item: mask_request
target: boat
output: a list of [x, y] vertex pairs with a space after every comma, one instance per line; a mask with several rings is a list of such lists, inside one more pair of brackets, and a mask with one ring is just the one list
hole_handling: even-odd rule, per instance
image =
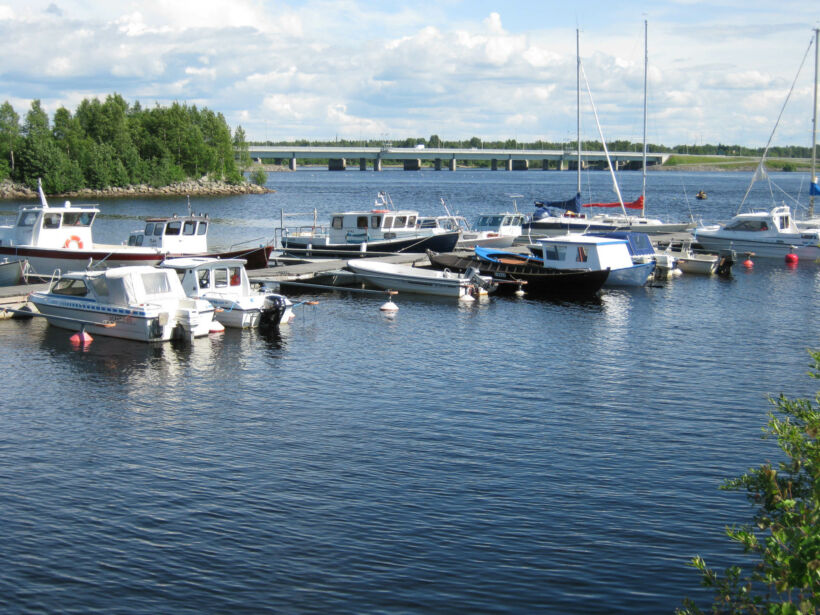
[[422, 216], [417, 219], [417, 228], [436, 234], [457, 231], [461, 231], [461, 236], [454, 249], [459, 250], [471, 249], [478, 245], [487, 247], [506, 248], [512, 246], [516, 238], [522, 234], [522, 227], [526, 220], [524, 215], [518, 212], [488, 213], [479, 214], [471, 226], [464, 216], [450, 214], [449, 210], [442, 199], [442, 204], [447, 215], [435, 216]]
[[253, 289], [248, 278], [244, 259], [220, 259], [208, 257], [185, 257], [166, 259], [159, 267], [176, 270], [187, 296], [207, 300], [217, 309], [215, 319], [227, 327], [240, 328], [263, 327], [274, 327], [291, 322], [294, 318], [292, 302], [283, 295]]
[[146, 342], [159, 342], [177, 338], [187, 340], [208, 334], [212, 325], [215, 309], [207, 300], [188, 298], [174, 270], [149, 266], [124, 266], [110, 269], [74, 271], [56, 277], [47, 290], [34, 292], [29, 295], [29, 301], [51, 325], [66, 329]]
[[752, 253], [758, 257], [767, 258], [784, 258], [789, 254], [795, 254], [798, 259], [813, 260], [820, 258], [820, 229], [799, 229], [794, 222], [789, 206], [782, 205], [773, 208], [769, 211], [757, 211], [736, 214], [727, 224], [703, 226], [696, 229], [694, 235], [695, 241], [706, 251], [734, 250], [739, 253]]
[[84, 269], [92, 262], [95, 266], [112, 267], [131, 265], [157, 266], [165, 257], [194, 255], [247, 258], [249, 268], [265, 267], [274, 246], [263, 246], [221, 253], [209, 253], [207, 247], [207, 233], [209, 222], [207, 215], [201, 214], [148, 219], [143, 230], [131, 234], [126, 245], [95, 243], [92, 236], [92, 226], [100, 211], [95, 205], [74, 205], [68, 200], [61, 206], [50, 206], [40, 186], [40, 204], [22, 206], [13, 225], [0, 227], [0, 258], [28, 260], [30, 275], [50, 278], [56, 271], [71, 271]]
[[493, 292], [497, 286], [489, 276], [483, 276], [476, 270], [469, 270], [464, 273], [458, 273], [364, 259], [348, 261], [347, 268], [365, 281], [381, 289], [420, 294], [457, 298], [473, 297]]
[[434, 233], [417, 228], [418, 211], [406, 209], [393, 209], [386, 193], [380, 192], [373, 209], [361, 211], [346, 211], [332, 214], [329, 227], [317, 226], [315, 219], [313, 225], [293, 228], [282, 227], [280, 240], [282, 251], [285, 255], [316, 257], [348, 258], [398, 253], [423, 253], [428, 249], [439, 251], [452, 251], [460, 237], [460, 231]]
[[711, 275], [720, 273], [725, 275], [729, 273], [734, 262], [734, 258], [722, 257], [715, 253], [696, 252], [692, 247], [691, 241], [686, 241], [677, 246], [669, 246], [666, 251], [676, 259], [679, 268], [684, 274]]
[[705, 200], [707, 199], [707, 195], [704, 190], [700, 190], [696, 195], [696, 199], [701, 200]]
[[444, 253], [427, 252], [428, 258], [434, 267], [459, 271], [476, 269], [483, 275], [492, 276], [495, 281], [507, 282], [498, 286], [497, 293], [518, 291], [519, 287], [529, 295], [535, 296], [570, 299], [583, 299], [592, 298], [598, 295], [609, 274], [609, 270], [593, 271], [581, 269], [569, 270], [547, 269], [534, 258], [511, 252], [502, 252], [478, 246], [476, 250], [483, 251], [485, 258], [480, 258], [476, 254]]
[[528, 249], [546, 267], [558, 269], [584, 269], [597, 270], [610, 269], [604, 286], [644, 286], [652, 276], [656, 265], [652, 261], [644, 263], [634, 263], [628, 247], [628, 241], [624, 239], [597, 236], [585, 234], [571, 234], [563, 236], [541, 238], [534, 244], [528, 245]]
[[[575, 197], [562, 201], [535, 201], [536, 208], [529, 222], [523, 224], [522, 233], [532, 239], [545, 236], [552, 236], [570, 233], [623, 231], [636, 231], [654, 235], [689, 231], [695, 226], [695, 222], [665, 222], [657, 218], [649, 218], [645, 216], [647, 152], [646, 129], [647, 101], [647, 74], [648, 56], [646, 40], [646, 20], [645, 23], [644, 93], [643, 122], [642, 193], [635, 201], [624, 202], [614, 176], [613, 166], [609, 158], [605, 139], [600, 135], [618, 200], [614, 202], [602, 202], [581, 204], [581, 173], [582, 169], [580, 115], [580, 79], [582, 68], [580, 57], [579, 33], [576, 29], [577, 79], [576, 111], [577, 115], [577, 191]], [[581, 208], [620, 208], [621, 214], [602, 213], [589, 216], [581, 212]], [[640, 210], [640, 215], [630, 215], [627, 210]], [[597, 112], [592, 104], [593, 109], [597, 121]]]
[[24, 280], [28, 267], [26, 259], [18, 259], [10, 260], [7, 256], [0, 261], [0, 286], [11, 286], [20, 284]]
[[666, 279], [680, 275], [681, 271], [677, 266], [677, 260], [674, 255], [666, 251], [659, 252], [653, 244], [648, 234], [631, 231], [611, 231], [600, 233], [589, 233], [597, 236], [614, 238], [626, 240], [628, 249], [634, 263], [638, 264], [651, 262], [655, 262], [654, 279]]
[[820, 183], [817, 176], [817, 114], [818, 92], [818, 80], [820, 80], [820, 39], [820, 28], [814, 28], [815, 40], [814, 39], [815, 50], [815, 64], [813, 106], [812, 135], [812, 150], [809, 183], [809, 205], [806, 219], [802, 220], [797, 220], [796, 224], [799, 229], [809, 229], [820, 228], [820, 216], [815, 216], [815, 197], [820, 195]]

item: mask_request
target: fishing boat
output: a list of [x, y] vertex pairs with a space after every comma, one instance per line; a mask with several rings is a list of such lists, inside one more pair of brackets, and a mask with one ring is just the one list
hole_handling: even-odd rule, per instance
[[13, 225], [0, 227], [0, 257], [28, 260], [30, 273], [36, 276], [51, 277], [55, 271], [69, 271], [85, 269], [92, 262], [95, 266], [112, 267], [128, 265], [157, 265], [166, 257], [190, 255], [203, 255], [247, 258], [250, 268], [266, 267], [273, 246], [263, 246], [220, 253], [209, 253], [207, 246], [208, 216], [201, 213], [148, 219], [144, 229], [131, 234], [126, 245], [96, 243], [92, 236], [92, 226], [100, 211], [95, 205], [74, 205], [67, 201], [61, 206], [50, 206], [40, 186], [40, 204], [22, 206]]
[[51, 325], [75, 331], [85, 330], [89, 333], [146, 342], [159, 342], [176, 338], [189, 340], [210, 333], [215, 309], [207, 300], [188, 298], [174, 270], [145, 266], [124, 266], [116, 268], [93, 271], [88, 270], [66, 273], [55, 279], [46, 291], [32, 292], [28, 299]]
[[535, 243], [527, 246], [533, 255], [542, 262], [543, 266], [558, 269], [579, 269], [600, 270], [609, 269], [609, 274], [604, 286], [644, 286], [653, 275], [656, 262], [634, 263], [629, 250], [627, 240], [583, 234], [570, 234], [565, 236], [541, 238]]
[[207, 257], [187, 257], [164, 260], [160, 267], [172, 269], [177, 272], [184, 290], [189, 297], [207, 300], [217, 309], [215, 319], [227, 327], [241, 328], [262, 327], [273, 327], [291, 322], [294, 317], [291, 300], [282, 295], [253, 289], [251, 285], [242, 259], [219, 259]]
[[569, 270], [547, 269], [537, 259], [516, 253], [493, 250], [479, 246], [475, 249], [484, 253], [484, 258], [471, 254], [427, 252], [431, 265], [437, 268], [458, 271], [476, 269], [483, 275], [492, 276], [495, 281], [506, 282], [498, 286], [497, 293], [512, 292], [520, 289], [533, 296], [568, 299], [585, 299], [595, 297], [599, 292], [609, 274], [609, 270], [593, 271], [581, 269]]
[[[582, 165], [580, 114], [580, 87], [582, 68], [580, 53], [579, 33], [576, 29], [577, 69], [576, 73], [577, 89], [576, 101], [577, 123], [577, 193], [572, 199], [558, 201], [535, 201], [536, 208], [529, 222], [523, 225], [522, 233], [532, 238], [573, 233], [618, 231], [636, 231], [654, 235], [688, 231], [695, 226], [694, 222], [665, 222], [657, 218], [649, 218], [645, 216], [647, 152], [646, 127], [647, 107], [647, 82], [648, 50], [645, 21], [644, 35], [645, 43], [644, 73], [643, 138], [642, 172], [643, 178], [641, 195], [634, 201], [624, 202], [616, 180], [604, 137], [600, 135], [617, 198], [615, 202], [592, 202], [581, 205], [581, 177]], [[591, 215], [580, 212], [582, 208], [593, 208], [620, 209], [620, 213], [603, 213]], [[593, 102], [592, 107], [600, 131], [596, 110]], [[640, 210], [639, 214], [631, 214], [626, 210]], [[587, 84], [591, 103], [592, 98]]]
[[381, 289], [420, 294], [457, 298], [473, 297], [493, 292], [497, 286], [489, 276], [483, 276], [476, 270], [469, 270], [464, 273], [458, 273], [364, 259], [348, 261], [347, 267], [365, 281]]
[[436, 233], [417, 228], [418, 211], [407, 209], [394, 209], [388, 195], [380, 191], [372, 210], [332, 213], [330, 227], [318, 226], [315, 219], [313, 225], [293, 228], [282, 227], [280, 240], [283, 253], [288, 255], [339, 258], [347, 258], [398, 253], [423, 253], [428, 249], [439, 251], [452, 251], [460, 237], [460, 230]]

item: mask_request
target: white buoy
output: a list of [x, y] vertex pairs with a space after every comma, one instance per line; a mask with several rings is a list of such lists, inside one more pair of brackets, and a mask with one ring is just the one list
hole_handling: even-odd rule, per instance
[[518, 297], [522, 297], [525, 295], [525, 291], [519, 287], [515, 292], [515, 295]]
[[380, 311], [388, 313], [395, 313], [399, 309], [397, 305], [392, 301], [392, 296], [398, 293], [396, 291], [387, 291], [388, 297], [388, 301], [380, 306]]
[[459, 297], [459, 301], [468, 303], [470, 302], [474, 302], [475, 298], [470, 294], [469, 293], [465, 293]]

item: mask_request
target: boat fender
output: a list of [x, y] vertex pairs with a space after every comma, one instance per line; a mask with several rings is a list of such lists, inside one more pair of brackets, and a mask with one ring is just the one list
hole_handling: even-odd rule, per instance
[[81, 239], [77, 235], [73, 235], [66, 239], [64, 244], [64, 248], [70, 248], [74, 243], [74, 249], [83, 249], [83, 243]]

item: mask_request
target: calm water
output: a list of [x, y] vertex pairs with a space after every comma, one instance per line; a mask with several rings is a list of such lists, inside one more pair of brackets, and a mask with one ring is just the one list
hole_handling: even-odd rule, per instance
[[[672, 612], [684, 595], [699, 596], [698, 577], [685, 563], [698, 552], [721, 568], [736, 556], [722, 527], [750, 519], [751, 510], [742, 495], [718, 492], [718, 484], [777, 453], [772, 444], [759, 439], [771, 394], [814, 395], [806, 349], [819, 348], [820, 266], [757, 262], [751, 271], [737, 267], [731, 280], [688, 276], [642, 289], [610, 291], [591, 303], [561, 303], [497, 297], [470, 306], [400, 295], [395, 318], [380, 315], [378, 297], [325, 293], [277, 335], [232, 331], [184, 345], [149, 346], [98, 337], [84, 352], [71, 348], [67, 333], [37, 321], [0, 321], [0, 364], [4, 391], [0, 421], [0, 610], [5, 613], [601, 613]], [[530, 211], [532, 199], [571, 196], [575, 181], [571, 173], [440, 172], [331, 173], [309, 170], [271, 176], [275, 195], [192, 200], [193, 209], [211, 212], [215, 246], [272, 236], [281, 208], [293, 213], [369, 206], [378, 190], [388, 190], [396, 204], [437, 214], [439, 197], [466, 215], [507, 209], [515, 192], [522, 211]], [[650, 214], [716, 220], [731, 217], [746, 187], [749, 175], [656, 173], [649, 176]], [[120, 241], [146, 214], [184, 212], [183, 200], [104, 201], [95, 234], [102, 241]], [[609, 198], [607, 175], [599, 172], [585, 189]], [[640, 174], [622, 174], [624, 198], [637, 196]], [[777, 177], [793, 195], [801, 189], [799, 175]], [[1, 223], [9, 223], [18, 203], [0, 204]], [[701, 188], [710, 194], [705, 203], [690, 197]]]

